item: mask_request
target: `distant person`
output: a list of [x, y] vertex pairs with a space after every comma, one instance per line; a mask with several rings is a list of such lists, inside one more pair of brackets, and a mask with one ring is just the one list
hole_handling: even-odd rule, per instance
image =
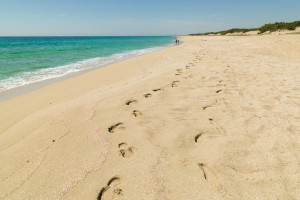
[[176, 38], [175, 42], [176, 46], [178, 44], [178, 40]]
[[178, 38], [177, 42], [179, 46], [180, 43], [180, 40]]

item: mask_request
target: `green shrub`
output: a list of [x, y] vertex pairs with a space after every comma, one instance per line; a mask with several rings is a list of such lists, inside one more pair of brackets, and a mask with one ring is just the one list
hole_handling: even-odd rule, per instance
[[251, 31], [256, 31], [258, 30], [260, 35], [261, 34], [267, 32], [267, 31], [272, 32], [279, 30], [294, 30], [298, 27], [300, 27], [300, 21], [297, 21], [289, 23], [281, 22], [277, 22], [273, 24], [264, 24], [266, 25], [259, 27], [261, 28], [244, 29], [234, 28], [229, 30], [216, 32], [212, 32], [193, 34], [189, 34], [192, 35], [201, 35], [218, 34], [225, 35], [229, 33], [245, 33]]
[[298, 27], [300, 27], [300, 21], [296, 21], [294, 22], [289, 23], [281, 22], [277, 22], [273, 24], [267, 24], [263, 26], [258, 29], [260, 34], [264, 33], [268, 31], [272, 32], [280, 30], [294, 30]]

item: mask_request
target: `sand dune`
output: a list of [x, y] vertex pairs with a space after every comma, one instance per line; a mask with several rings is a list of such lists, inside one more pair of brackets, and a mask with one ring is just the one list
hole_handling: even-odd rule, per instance
[[182, 45], [134, 58], [62, 81], [4, 102], [0, 102], [0, 164], [0, 199], [136, 199], [177, 199], [300, 199], [300, 125], [299, 121], [300, 105], [299, 101], [300, 83], [300, 35], [265, 35], [263, 36], [229, 36], [185, 37]]

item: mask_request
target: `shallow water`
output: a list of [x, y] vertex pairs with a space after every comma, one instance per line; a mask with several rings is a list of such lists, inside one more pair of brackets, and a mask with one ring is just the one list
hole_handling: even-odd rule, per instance
[[129, 58], [141, 55], [173, 45], [174, 37], [167, 36], [151, 37], [0, 37], [0, 93], [10, 89], [37, 82], [67, 75], [72, 73], [105, 65]]

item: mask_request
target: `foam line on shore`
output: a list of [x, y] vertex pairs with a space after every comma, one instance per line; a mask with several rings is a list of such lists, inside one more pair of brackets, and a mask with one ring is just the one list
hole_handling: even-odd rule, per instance
[[56, 67], [40, 69], [35, 71], [29, 72], [23, 72], [16, 76], [1, 80], [0, 81], [0, 96], [4, 92], [11, 89], [47, 80], [65, 76], [73, 73], [100, 67], [108, 65], [117, 62], [127, 59], [153, 52], [159, 50], [173, 46], [171, 43], [167, 45], [161, 46], [143, 49], [137, 50], [127, 51], [123, 53], [119, 53], [106, 57], [99, 57], [87, 59], [73, 63]]

